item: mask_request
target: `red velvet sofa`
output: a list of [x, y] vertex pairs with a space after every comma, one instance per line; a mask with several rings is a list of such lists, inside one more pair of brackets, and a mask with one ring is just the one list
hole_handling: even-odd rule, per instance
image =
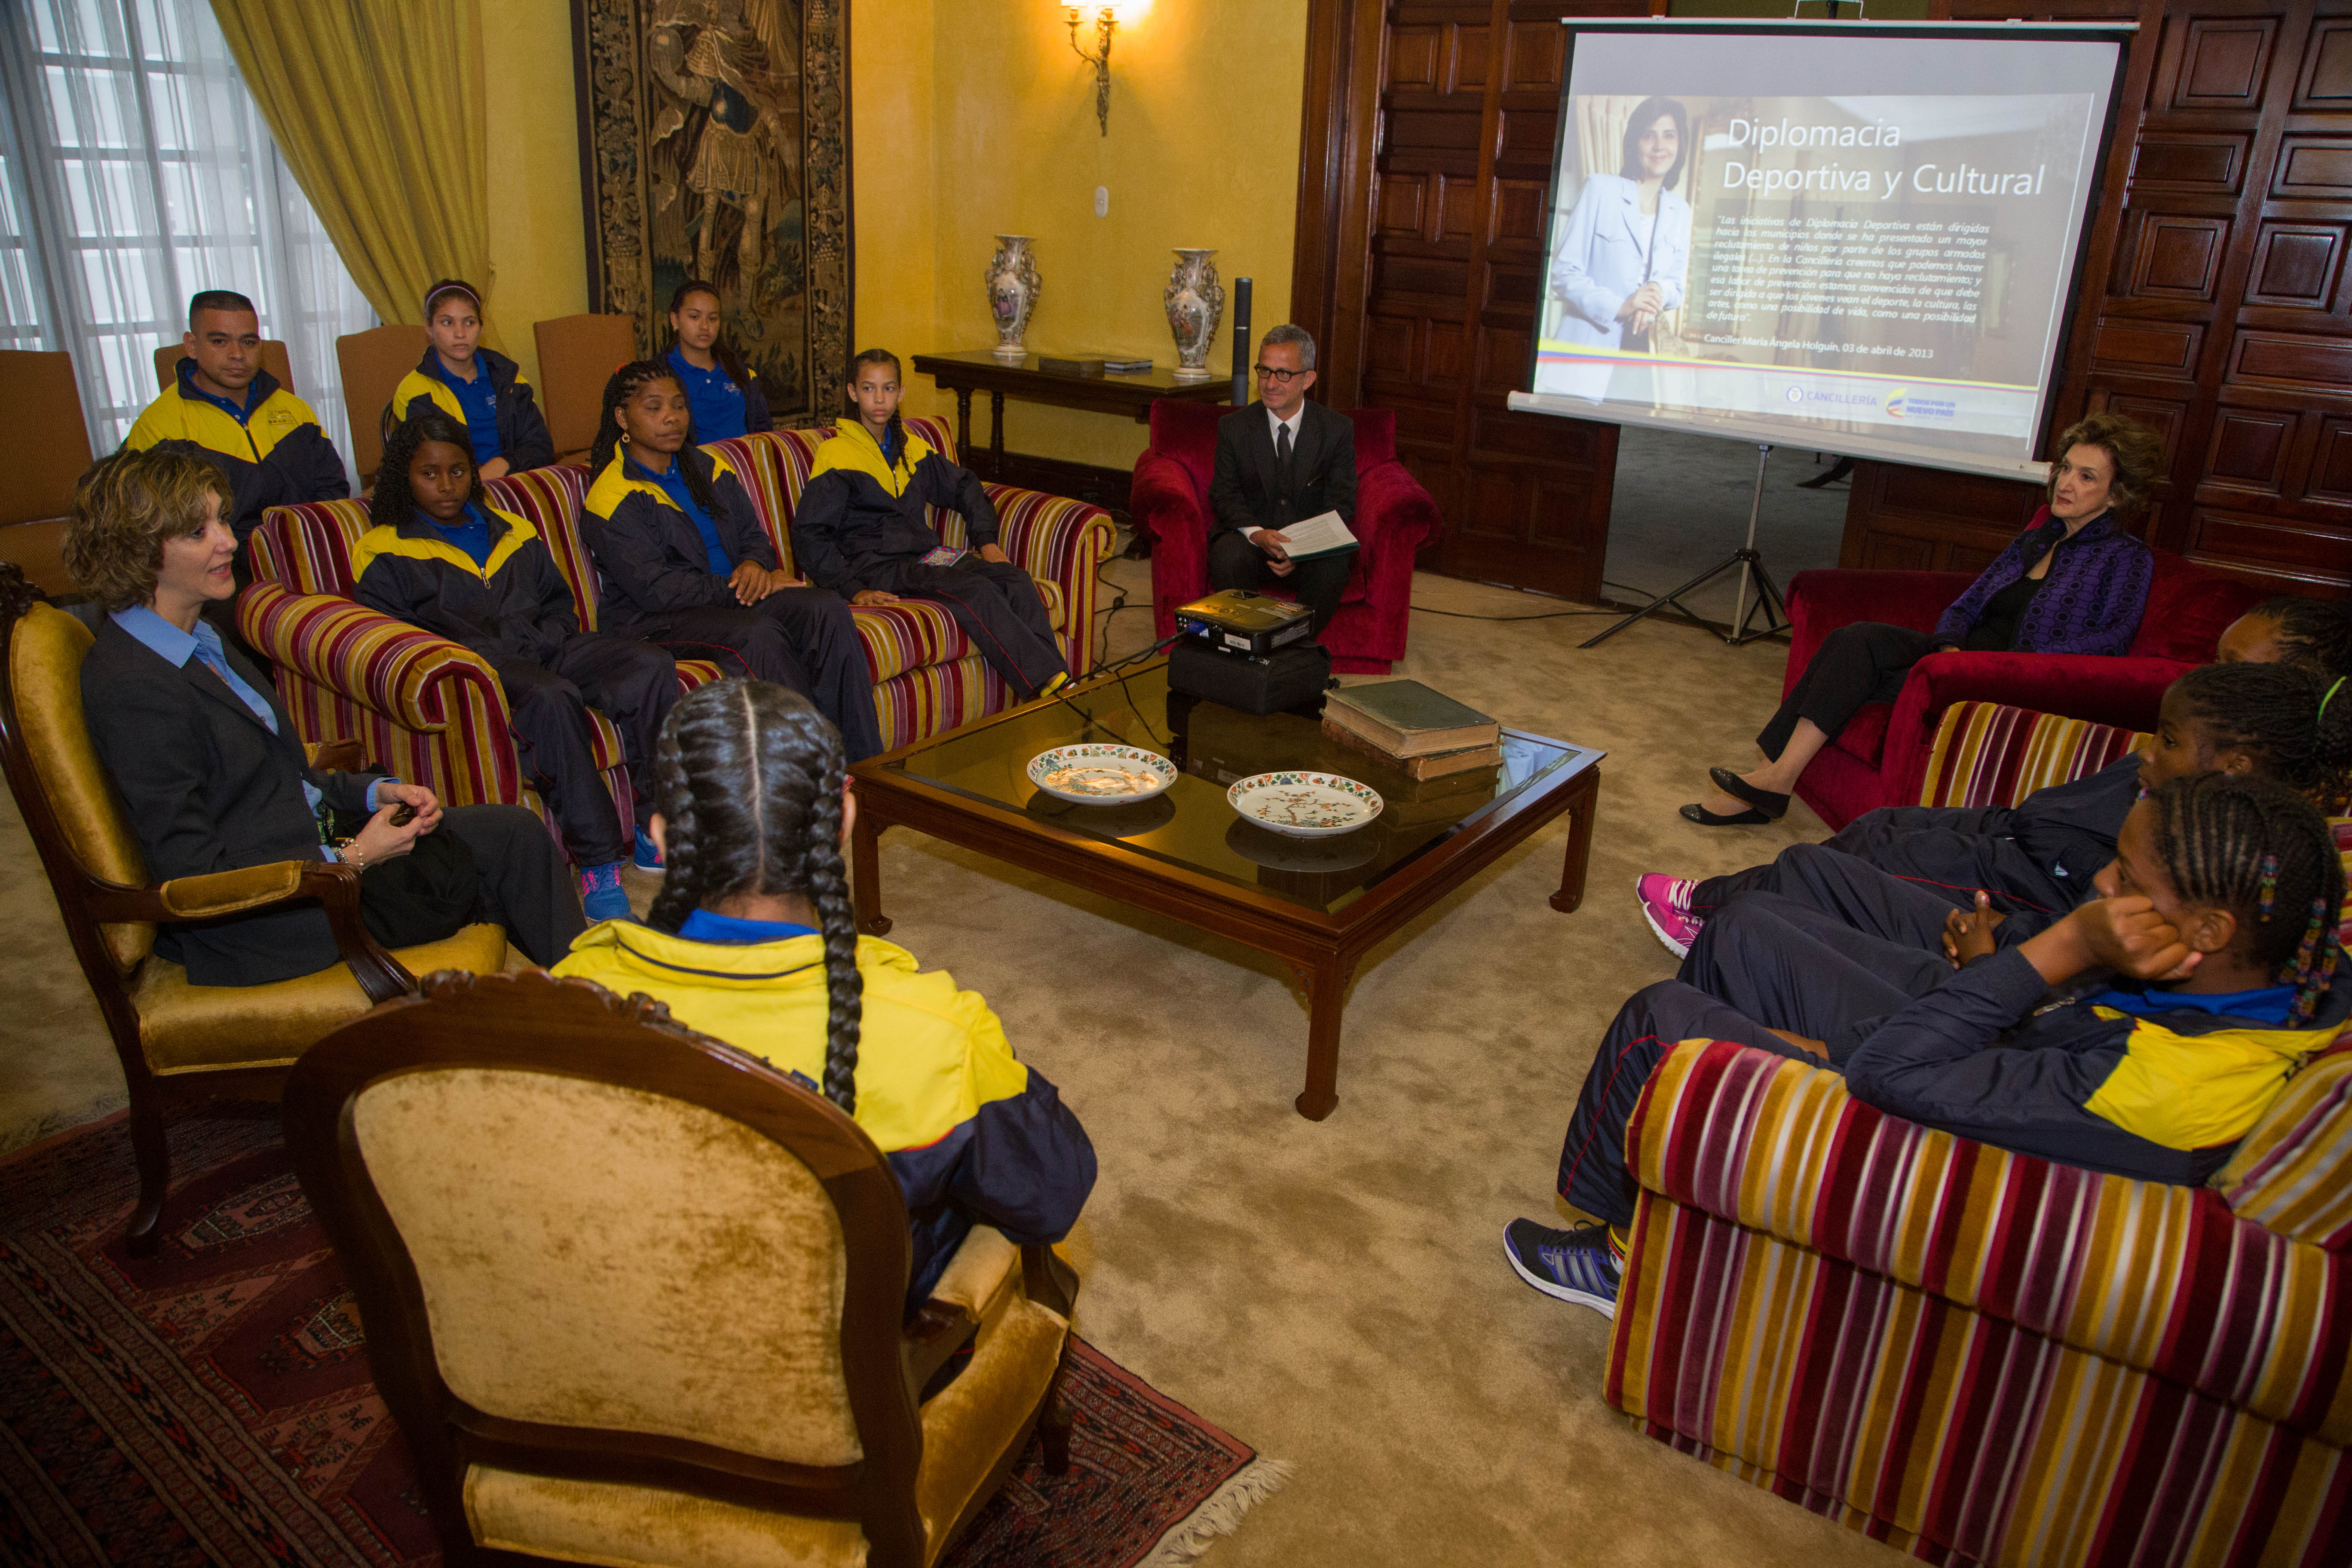
[[[2154, 730], [2163, 689], [2185, 669], [2211, 660], [2218, 637], [2236, 617], [2266, 595], [2259, 588], [2195, 565], [2181, 556], [2158, 550], [2147, 605], [2129, 654], [2120, 658], [1975, 652], [1933, 653], [1915, 666], [1895, 703], [1867, 705], [1804, 772], [1796, 792], [1834, 830], [1874, 807], [1917, 803], [1934, 737], [1945, 708], [1958, 701], [1984, 700], [2139, 731]], [[1940, 615], [1975, 579], [1969, 573], [1842, 570], [1802, 571], [1790, 581], [1787, 599], [1793, 629], [1784, 680], [1785, 696], [1830, 631], [1866, 619], [1932, 631]]]
[[[1406, 649], [1413, 553], [1442, 529], [1442, 518], [1432, 498], [1395, 457], [1394, 414], [1382, 408], [1345, 411], [1353, 426], [1359, 495], [1351, 529], [1361, 542], [1339, 610], [1320, 639], [1340, 673], [1386, 673]], [[1129, 506], [1136, 531], [1150, 538], [1155, 635], [1163, 638], [1174, 632], [1173, 610], [1208, 593], [1206, 553], [1211, 518], [1208, 496], [1213, 468], [1217, 422], [1230, 406], [1163, 399], [1150, 408], [1150, 446], [1134, 465]]]

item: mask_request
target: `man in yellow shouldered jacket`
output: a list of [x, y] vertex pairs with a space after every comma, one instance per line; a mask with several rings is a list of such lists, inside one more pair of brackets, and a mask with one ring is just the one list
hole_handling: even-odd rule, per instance
[[[345, 498], [351, 493], [341, 458], [327, 438], [312, 409], [261, 368], [261, 337], [255, 306], [243, 294], [210, 289], [194, 295], [175, 383], [144, 410], [123, 443], [131, 451], [164, 446], [198, 453], [220, 468], [230, 483], [235, 503], [224, 517], [243, 546], [268, 507]], [[239, 587], [251, 581], [242, 547], [236, 563]]]

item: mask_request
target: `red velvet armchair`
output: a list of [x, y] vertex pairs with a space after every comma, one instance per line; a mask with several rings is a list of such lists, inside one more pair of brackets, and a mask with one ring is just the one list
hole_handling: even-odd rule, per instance
[[[1796, 792], [1834, 830], [1876, 806], [1916, 804], [1940, 715], [1953, 702], [1984, 700], [2139, 731], [2154, 730], [2162, 692], [2183, 670], [2211, 660], [2218, 637], [2236, 617], [2264, 596], [2263, 591], [2158, 550], [2147, 608], [2129, 654], [2119, 658], [1976, 652], [1932, 654], [1916, 664], [1895, 703], [1867, 705], [1805, 771]], [[1830, 632], [1868, 619], [1931, 632], [1942, 612], [1974, 579], [1965, 573], [1815, 569], [1792, 578], [1787, 597], [1792, 626], [1784, 696]]]
[[[1387, 409], [1346, 410], [1353, 425], [1359, 492], [1352, 531], [1361, 542], [1338, 611], [1320, 640], [1340, 673], [1386, 673], [1406, 647], [1414, 552], [1441, 530], [1442, 519], [1432, 498], [1394, 457], [1394, 414]], [[1165, 637], [1174, 631], [1173, 610], [1208, 593], [1207, 542], [1211, 521], [1208, 495], [1213, 467], [1217, 421], [1230, 407], [1164, 399], [1151, 405], [1150, 447], [1133, 467], [1130, 509], [1136, 531], [1153, 539], [1152, 585], [1156, 636]]]

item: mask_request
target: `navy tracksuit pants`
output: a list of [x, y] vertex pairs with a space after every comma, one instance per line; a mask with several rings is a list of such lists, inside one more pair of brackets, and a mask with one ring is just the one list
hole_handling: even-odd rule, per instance
[[1773, 1027], [1829, 1043], [1832, 1067], [1859, 1037], [1855, 1028], [1897, 1011], [1954, 973], [1939, 951], [1867, 935], [1836, 917], [1782, 895], [1761, 893], [1742, 898], [1708, 921], [1695, 941], [1678, 977], [1639, 991], [1621, 1008], [1590, 1068], [1563, 1145], [1557, 1190], [1574, 1207], [1614, 1226], [1631, 1222], [1636, 1193], [1623, 1156], [1626, 1127], [1649, 1074], [1679, 1042], [1693, 1037], [1728, 1039], [1821, 1067], [1824, 1062], [1769, 1033]]
[[894, 563], [886, 581], [864, 583], [906, 598], [929, 600], [945, 606], [982, 656], [1022, 701], [1034, 699], [1055, 676], [1068, 674], [1068, 666], [1034, 581], [1018, 564], [983, 561], [975, 552], [947, 565], [929, 565], [918, 559]]
[[589, 633], [572, 637], [547, 664], [519, 657], [491, 657], [506, 697], [519, 762], [532, 784], [546, 795], [570, 856], [581, 867], [603, 866], [629, 858], [632, 848], [595, 755], [589, 705], [603, 712], [620, 731], [642, 820], [652, 785], [656, 741], [677, 694], [676, 661], [657, 646], [634, 638]]
[[1971, 908], [1979, 889], [1991, 895], [1991, 908], [2001, 913], [2063, 914], [2088, 894], [2088, 881], [2059, 877], [2015, 838], [1986, 832], [1988, 809], [1894, 806], [1868, 812], [1822, 845], [1796, 845], [1769, 863], [1731, 875], [1702, 879], [1692, 891], [1691, 911], [1706, 919], [1740, 895], [1753, 891], [1792, 891], [1790, 862], [1807, 853], [1839, 852], [1906, 880], [1940, 902], [1946, 910]]
[[677, 658], [711, 660], [726, 677], [747, 676], [781, 684], [805, 696], [840, 732], [847, 760], [854, 763], [884, 750], [872, 690], [872, 674], [845, 601], [835, 594], [815, 588], [784, 588], [749, 606], [730, 603], [653, 613], [634, 617], [619, 631], [659, 644]]

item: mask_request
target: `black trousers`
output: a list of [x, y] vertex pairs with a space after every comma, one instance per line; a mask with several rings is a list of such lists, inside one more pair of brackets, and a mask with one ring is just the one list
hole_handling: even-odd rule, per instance
[[482, 899], [479, 918], [504, 926], [514, 942], [532, 963], [544, 968], [562, 957], [585, 926], [577, 882], [541, 818], [527, 808], [514, 805], [483, 805], [446, 808], [438, 830], [453, 832], [468, 845], [480, 878]]
[[904, 597], [943, 604], [982, 657], [1023, 701], [1035, 697], [1055, 676], [1068, 674], [1068, 666], [1035, 584], [1018, 564], [983, 561], [973, 553], [945, 566], [925, 564], [919, 559], [894, 563], [886, 582], [865, 584]]
[[1893, 807], [1868, 812], [1822, 845], [1795, 845], [1767, 865], [1698, 882], [1691, 897], [1692, 911], [1706, 919], [1743, 895], [1756, 891], [1783, 892], [1829, 908], [1845, 895], [1832, 890], [1859, 873], [1821, 860], [1824, 855], [1856, 863], [1903, 883], [1923, 910], [1930, 902], [1944, 910], [1973, 907], [1976, 891], [1988, 892], [1992, 909], [2003, 913], [2062, 914], [2094, 894], [2089, 882], [2058, 877], [2013, 837], [1986, 833], [1988, 812], [1979, 808]]
[[1932, 635], [1886, 624], [1864, 622], [1843, 626], [1828, 635], [1756, 742], [1768, 759], [1779, 760], [1800, 720], [1810, 720], [1834, 740], [1860, 709], [1871, 702], [1892, 701], [1899, 692], [1911, 667], [1938, 646]]
[[642, 822], [647, 816], [657, 734], [677, 693], [675, 659], [660, 647], [637, 638], [585, 633], [573, 637], [546, 664], [514, 657], [493, 661], [509, 702], [510, 727], [522, 767], [546, 795], [573, 860], [582, 867], [601, 866], [628, 858], [632, 847], [595, 757], [591, 705], [604, 713], [620, 731]]
[[1311, 611], [1310, 635], [1318, 638], [1339, 608], [1354, 552], [1347, 552], [1297, 562], [1287, 577], [1276, 574], [1270, 558], [1251, 541], [1244, 530], [1234, 529], [1215, 531], [1209, 539], [1208, 576], [1213, 589], [1259, 589], [1276, 585], [1291, 592]]
[[638, 616], [618, 631], [658, 644], [677, 659], [710, 659], [726, 674], [771, 680], [805, 695], [839, 731], [849, 762], [875, 754], [883, 749], [872, 693], [872, 675], [846, 605], [839, 595], [817, 588], [786, 588], [751, 605], [709, 605]]
[[1832, 910], [1782, 894], [1753, 893], [1736, 900], [1701, 928], [1676, 977], [1759, 1023], [1830, 1042], [1853, 1027], [1882, 1017], [1937, 987], [1955, 972], [1942, 952], [1940, 936], [1948, 906], [1913, 900], [1906, 885], [1874, 873], [1849, 884], [1846, 901]]
[[1620, 1227], [1632, 1223], [1637, 1194], [1624, 1154], [1625, 1131], [1644, 1083], [1661, 1060], [1685, 1038], [1698, 1037], [1731, 1040], [1819, 1066], [1821, 1060], [1781, 1040], [1738, 1010], [1680, 981], [1671, 979], [1643, 988], [1622, 1005], [1586, 1076], [1564, 1142], [1559, 1168], [1557, 1191], [1569, 1204], [1597, 1219]]

